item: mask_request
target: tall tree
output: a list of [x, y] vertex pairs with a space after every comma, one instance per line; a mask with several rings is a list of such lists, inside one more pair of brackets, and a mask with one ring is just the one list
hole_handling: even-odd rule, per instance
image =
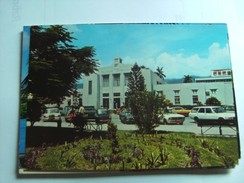
[[189, 75], [184, 75], [183, 82], [184, 83], [192, 83], [193, 81], [192, 77]]
[[137, 93], [138, 92], [145, 91], [145, 81], [143, 76], [142, 75], [141, 70], [141, 66], [140, 68], [136, 62], [133, 67], [131, 69], [130, 75], [128, 81], [129, 81], [128, 84], [128, 93], [133, 94]]
[[159, 68], [161, 67], [157, 67], [156, 72], [155, 72], [160, 78], [164, 80], [164, 78], [167, 76], [164, 74], [163, 67]]
[[141, 103], [140, 99], [142, 94], [145, 90], [145, 82], [141, 72], [141, 67], [138, 66], [136, 62], [133, 67], [131, 69], [130, 75], [128, 79], [128, 87], [127, 96], [129, 103], [130, 108], [136, 122], [140, 122], [140, 118], [139, 107], [141, 107]]
[[73, 89], [76, 83], [81, 77], [82, 73], [83, 74], [87, 75], [97, 70], [98, 64], [94, 58], [95, 54], [95, 51], [93, 47], [89, 47], [77, 48], [72, 45], [72, 42], [75, 38], [72, 37], [72, 33], [68, 32], [63, 26], [56, 25], [45, 28], [40, 26], [32, 26], [30, 32], [30, 46], [29, 69], [29, 73], [27, 78], [23, 81], [27, 83], [27, 87], [28, 93], [33, 93], [34, 96], [41, 98], [44, 103], [60, 103], [65, 96], [69, 96], [74, 91]]
[[152, 92], [146, 91], [145, 86], [145, 82], [141, 72], [141, 67], [140, 67], [135, 63], [131, 70], [128, 85], [128, 90], [127, 95], [132, 114], [134, 118], [136, 124], [138, 128], [141, 133], [150, 133], [158, 124], [159, 120], [158, 113], [163, 101], [155, 92]]

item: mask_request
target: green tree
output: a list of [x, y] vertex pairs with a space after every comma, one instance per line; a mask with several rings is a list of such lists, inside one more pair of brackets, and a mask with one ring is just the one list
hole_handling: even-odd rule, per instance
[[30, 43], [29, 66], [29, 73], [27, 77], [24, 81], [27, 85], [27, 89], [28, 93], [32, 93], [44, 103], [55, 103], [59, 104], [65, 96], [71, 95], [74, 90], [76, 82], [80, 79], [82, 74], [87, 75], [96, 71], [98, 66], [98, 64], [94, 58], [95, 54], [95, 51], [93, 47], [89, 47], [77, 48], [72, 45], [72, 41], [76, 38], [71, 37], [72, 33], [68, 32], [63, 26], [56, 25], [45, 28], [40, 26], [32, 26], [30, 32]]
[[161, 97], [153, 91], [151, 92], [147, 91], [145, 91], [141, 93], [139, 97], [140, 104], [138, 107], [139, 121], [136, 123], [138, 127], [140, 132], [144, 134], [145, 133], [151, 133], [158, 125], [160, 120], [158, 114], [159, 116], [160, 110], [162, 105], [163, 97]]
[[221, 103], [218, 99], [214, 97], [211, 97], [206, 100], [206, 105], [215, 106], [220, 106], [221, 104]]
[[157, 125], [159, 121], [158, 115], [159, 109], [162, 104], [162, 101], [160, 97], [154, 92], [150, 92], [146, 91], [144, 78], [142, 75], [141, 71], [141, 67], [140, 67], [135, 63], [131, 70], [129, 79], [128, 80], [128, 90], [127, 95], [132, 114], [134, 118], [135, 122], [138, 127], [139, 131], [142, 133], [150, 133]]
[[128, 84], [128, 93], [133, 95], [138, 93], [139, 92], [145, 91], [145, 80], [143, 76], [142, 75], [141, 70], [141, 66], [140, 68], [136, 62], [133, 67], [131, 69], [130, 75], [128, 81], [129, 81]]
[[163, 67], [159, 68], [161, 67], [157, 67], [156, 72], [155, 72], [160, 78], [164, 80], [164, 79], [166, 76], [163, 71]]
[[193, 81], [192, 77], [189, 75], [184, 75], [183, 82], [184, 83], [192, 83]]
[[135, 121], [139, 123], [140, 119], [139, 108], [141, 104], [140, 97], [145, 90], [145, 82], [141, 72], [141, 67], [138, 66], [136, 62], [131, 69], [131, 71], [128, 80], [128, 89], [127, 93], [128, 103]]

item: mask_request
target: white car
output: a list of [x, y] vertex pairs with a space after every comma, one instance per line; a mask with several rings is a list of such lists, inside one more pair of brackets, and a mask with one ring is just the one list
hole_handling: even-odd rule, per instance
[[200, 120], [214, 120], [229, 121], [233, 121], [234, 123], [236, 116], [235, 118], [235, 113], [230, 113], [226, 112], [224, 108], [220, 106], [198, 106], [200, 107], [196, 107], [192, 108], [191, 112], [189, 113], [189, 117], [197, 122]]
[[43, 114], [43, 121], [45, 122], [49, 122], [47, 121], [52, 122], [61, 122], [61, 114], [58, 108], [48, 108], [44, 111], [46, 112]]
[[160, 118], [160, 123], [165, 124], [176, 124], [183, 125], [184, 119], [185, 121], [185, 116], [180, 114], [174, 113], [164, 113], [159, 116]]

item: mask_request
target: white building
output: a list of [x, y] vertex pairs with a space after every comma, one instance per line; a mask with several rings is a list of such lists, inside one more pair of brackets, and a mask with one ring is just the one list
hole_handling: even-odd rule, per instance
[[[128, 82], [129, 74], [133, 65], [134, 64], [123, 64], [121, 58], [115, 58], [113, 65], [107, 67], [103, 67], [99, 69], [97, 73], [87, 76], [83, 78], [83, 86], [84, 84], [83, 92], [83, 96], [82, 100], [84, 106], [93, 106], [98, 107], [102, 106], [108, 108], [119, 108], [127, 102], [126, 95]], [[160, 78], [152, 71], [149, 69], [141, 69], [142, 75], [144, 76], [145, 80], [146, 87], [148, 91], [153, 91], [153, 86], [160, 82]]]
[[213, 82], [209, 83], [186, 83], [170, 84], [156, 85], [154, 88], [157, 92], [162, 94], [174, 104], [172, 105], [197, 105], [199, 101], [203, 104], [204, 104], [208, 98], [213, 97], [217, 98], [221, 103], [223, 105], [234, 105], [233, 88], [232, 82]]
[[[163, 95], [173, 103], [173, 105], [196, 105], [200, 101], [203, 105], [208, 97], [215, 97], [220, 100], [222, 105], [234, 105], [233, 88], [231, 73], [231, 70], [213, 70], [211, 76], [207, 78], [198, 78], [195, 83], [162, 84], [160, 79], [152, 70], [148, 69], [141, 69], [142, 75], [144, 76], [145, 80], [146, 87], [149, 92], [154, 90]], [[103, 67], [99, 69], [97, 73], [87, 76], [83, 78], [83, 87], [82, 100], [84, 106], [95, 106], [97, 109], [101, 106], [112, 109], [119, 108], [127, 102], [126, 96], [129, 74], [133, 65], [134, 64], [123, 64], [121, 58], [115, 58], [113, 65], [107, 67]]]
[[196, 78], [195, 81], [197, 83], [201, 83], [218, 82], [232, 82], [232, 71], [229, 69], [220, 69], [218, 70], [212, 70], [211, 75], [211, 77], [201, 78]]

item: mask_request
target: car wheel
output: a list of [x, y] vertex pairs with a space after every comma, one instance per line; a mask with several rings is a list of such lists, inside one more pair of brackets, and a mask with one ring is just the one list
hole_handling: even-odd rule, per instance
[[195, 122], [198, 122], [199, 120], [199, 118], [198, 117], [194, 117]]

